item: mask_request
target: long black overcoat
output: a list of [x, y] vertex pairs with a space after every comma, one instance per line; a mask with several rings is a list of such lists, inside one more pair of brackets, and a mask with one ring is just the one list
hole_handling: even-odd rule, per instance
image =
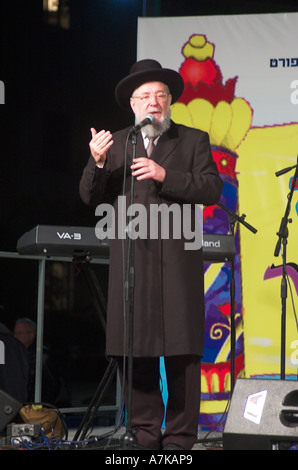
[[[135, 274], [133, 320], [133, 352], [135, 357], [193, 354], [202, 356], [204, 344], [204, 282], [202, 249], [185, 249], [185, 239], [181, 229], [182, 237], [136, 238], [134, 245], [134, 262]], [[150, 215], [150, 209], [153, 205], [165, 203], [169, 206], [179, 204], [183, 215], [183, 207], [192, 207], [191, 214], [195, 217], [197, 204], [208, 205], [214, 204], [219, 200], [223, 185], [211, 152], [208, 133], [176, 124], [172, 122], [170, 130], [161, 136], [150, 157], [166, 169], [166, 177], [163, 184], [158, 184], [151, 179], [142, 181], [134, 180], [134, 204], [143, 204]], [[115, 212], [115, 219], [118, 220], [119, 196], [126, 196], [125, 208], [130, 207], [130, 196], [132, 143], [128, 138], [129, 128], [113, 133], [114, 142], [108, 153], [104, 169], [97, 168], [91, 156], [84, 170], [80, 184], [80, 194], [83, 201], [90, 206], [95, 207], [104, 203], [111, 203]], [[123, 239], [110, 239], [110, 262], [106, 346], [108, 356], [118, 356], [127, 355], [129, 307], [123, 296], [126, 256], [123, 250]], [[141, 134], [139, 132], [136, 147], [136, 157], [145, 157], [146, 153]], [[124, 179], [124, 165], [126, 170]]]

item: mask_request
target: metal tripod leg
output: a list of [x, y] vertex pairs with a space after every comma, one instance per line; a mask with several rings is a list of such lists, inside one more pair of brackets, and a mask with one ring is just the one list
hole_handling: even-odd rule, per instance
[[72, 441], [78, 441], [84, 439], [99, 407], [100, 402], [106, 390], [110, 384], [117, 370], [117, 364], [115, 360], [111, 359], [108, 366], [103, 378], [98, 387], [83, 419]]
[[[73, 439], [75, 441], [82, 440], [84, 439], [92, 421], [99, 407], [100, 402], [106, 390], [110, 384], [117, 370], [117, 364], [114, 359], [110, 359], [105, 373], [94, 395], [90, 404], [78, 429]], [[99, 316], [100, 321], [105, 333], [106, 331], [106, 316], [107, 308], [106, 301], [93, 270], [92, 270], [88, 261], [89, 257], [85, 256], [83, 261], [79, 258], [75, 259], [82, 264], [81, 267], [94, 301], [94, 305]]]

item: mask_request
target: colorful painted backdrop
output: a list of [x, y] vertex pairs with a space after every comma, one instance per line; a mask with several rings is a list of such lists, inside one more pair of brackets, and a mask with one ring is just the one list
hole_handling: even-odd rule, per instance
[[[140, 18], [138, 25], [138, 59], [154, 58], [164, 66], [176, 69], [184, 78], [185, 88], [182, 97], [172, 107], [173, 121], [209, 131], [213, 154], [224, 182], [224, 188], [221, 201], [228, 209], [246, 216], [245, 220], [258, 230], [255, 235], [238, 222], [235, 227], [236, 256], [235, 267], [236, 377], [279, 377], [281, 364], [281, 253], [275, 256], [279, 227], [287, 205], [294, 169], [277, 178], [276, 171], [296, 165], [298, 152], [298, 14], [284, 14], [167, 18]], [[229, 263], [205, 264], [206, 318], [205, 349], [202, 371], [202, 411], [199, 426], [203, 429], [208, 429], [217, 424], [225, 410], [230, 391], [230, 288], [231, 268]], [[297, 326], [295, 308], [297, 304], [298, 282], [298, 213], [297, 193], [294, 190], [286, 249], [289, 283], [286, 310], [286, 378], [297, 378]], [[227, 213], [219, 206], [204, 209], [204, 232], [226, 234], [230, 229]]]

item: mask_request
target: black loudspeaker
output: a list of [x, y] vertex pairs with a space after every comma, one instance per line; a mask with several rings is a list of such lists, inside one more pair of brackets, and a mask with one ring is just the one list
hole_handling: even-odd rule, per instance
[[235, 385], [223, 433], [223, 446], [224, 450], [273, 450], [286, 449], [298, 444], [298, 382], [293, 380], [249, 379], [237, 379]]
[[6, 393], [4, 391], [0, 390], [0, 432], [4, 431], [7, 425], [8, 424], [13, 420], [18, 413], [21, 408], [24, 405]]

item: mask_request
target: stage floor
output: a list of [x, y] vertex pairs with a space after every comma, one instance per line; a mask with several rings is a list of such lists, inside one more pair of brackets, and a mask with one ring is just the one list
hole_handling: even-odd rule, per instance
[[[121, 441], [126, 431], [125, 427], [121, 428], [115, 432], [113, 427], [100, 427], [92, 429], [92, 432], [88, 433], [88, 437], [84, 437], [90, 440], [93, 438], [99, 439], [97, 442], [99, 447], [103, 450], [109, 450], [109, 448], [114, 448], [114, 446], [120, 444], [120, 451], [121, 449]], [[223, 450], [222, 441], [222, 433], [218, 432], [213, 432], [209, 433], [206, 431], [198, 431], [198, 440], [192, 449], [192, 451], [203, 450]], [[68, 429], [68, 440], [73, 441], [77, 433], [77, 429]], [[110, 435], [107, 437], [105, 436]]]
[[[126, 433], [126, 429], [124, 426], [118, 429], [114, 427], [105, 426], [103, 427], [96, 427], [83, 431], [81, 427], [68, 428], [68, 434], [62, 439], [47, 439], [46, 436], [40, 436], [35, 438], [31, 437], [29, 432], [26, 436], [22, 435], [14, 438], [8, 438], [1, 434], [0, 446], [0, 450], [100, 450], [108, 452], [145, 450], [133, 445], [126, 446], [122, 443]], [[217, 432], [207, 433], [207, 431], [198, 431], [198, 440], [191, 450], [191, 451], [204, 450], [223, 450], [222, 433]], [[153, 453], [159, 453], [163, 451], [153, 451]], [[189, 451], [187, 450], [181, 452], [188, 453]]]

